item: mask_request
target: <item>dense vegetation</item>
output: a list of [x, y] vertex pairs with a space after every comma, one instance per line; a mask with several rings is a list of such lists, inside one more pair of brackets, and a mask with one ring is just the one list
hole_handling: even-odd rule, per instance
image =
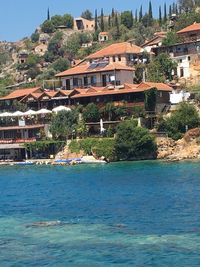
[[200, 126], [200, 118], [198, 113], [196, 109], [193, 105], [185, 103], [181, 103], [179, 107], [169, 118], [161, 119], [158, 126], [158, 131], [167, 133], [169, 137], [171, 137], [176, 140], [182, 137], [183, 135], [187, 130], [195, 128]]

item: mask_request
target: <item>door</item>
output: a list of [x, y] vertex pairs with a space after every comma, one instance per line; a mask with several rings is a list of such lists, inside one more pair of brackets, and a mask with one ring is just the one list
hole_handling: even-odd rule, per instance
[[71, 86], [70, 88], [70, 79], [67, 79], [66, 82], [66, 90], [70, 90]]
[[102, 86], [106, 86], [107, 84], [106, 76], [108, 75], [102, 75]]

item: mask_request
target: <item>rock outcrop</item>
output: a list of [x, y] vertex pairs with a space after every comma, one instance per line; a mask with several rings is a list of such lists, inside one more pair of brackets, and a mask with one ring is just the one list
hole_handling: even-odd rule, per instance
[[185, 134], [183, 138], [177, 141], [172, 140], [174, 139], [164, 137], [160, 138], [157, 138], [158, 152], [158, 159], [162, 159], [171, 161], [188, 160], [195, 160], [200, 159], [200, 142], [199, 144], [198, 139], [200, 136], [200, 128], [197, 128], [190, 130]]

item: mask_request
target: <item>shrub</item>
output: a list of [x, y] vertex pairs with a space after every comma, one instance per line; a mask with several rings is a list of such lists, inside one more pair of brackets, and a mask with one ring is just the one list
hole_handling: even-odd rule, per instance
[[60, 111], [53, 117], [50, 128], [50, 131], [55, 139], [57, 140], [58, 139], [65, 140], [69, 138], [75, 131], [77, 122], [77, 114], [76, 112], [68, 111]]
[[167, 120], [162, 120], [158, 126], [158, 131], [166, 131], [170, 137], [176, 140], [182, 137], [183, 133], [185, 133], [187, 129], [192, 129], [198, 127], [200, 124], [200, 119], [197, 111], [194, 106], [191, 105], [186, 103], [181, 103], [178, 109], [178, 110], [173, 113], [170, 118], [165, 119]]
[[85, 154], [90, 155], [95, 155], [99, 158], [104, 157], [109, 160], [112, 161], [116, 160], [115, 145], [115, 139], [109, 138], [100, 138], [102, 139], [96, 138], [88, 138], [77, 141], [75, 140], [74, 140], [70, 143], [69, 147], [71, 151], [71, 152], [76, 153], [81, 152], [79, 151], [83, 150]]
[[46, 20], [41, 26], [41, 28], [42, 32], [47, 33], [53, 33], [55, 30], [55, 28], [52, 22], [48, 20]]
[[155, 158], [156, 156], [157, 147], [154, 140], [153, 136], [150, 134], [148, 130], [140, 127], [136, 127], [136, 122], [130, 121], [126, 121], [121, 123], [120, 123], [117, 129], [116, 136], [116, 146], [115, 144], [117, 159], [123, 160], [140, 159], [144, 159]]
[[100, 120], [100, 113], [98, 108], [97, 105], [93, 104], [95, 103], [92, 103], [88, 104], [85, 108], [83, 112], [83, 117], [84, 121], [89, 122], [96, 122]]

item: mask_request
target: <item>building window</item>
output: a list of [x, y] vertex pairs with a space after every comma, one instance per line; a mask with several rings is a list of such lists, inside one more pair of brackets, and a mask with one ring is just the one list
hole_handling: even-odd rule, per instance
[[190, 55], [189, 57], [188, 55], [188, 61], [192, 60], [191, 59]]
[[113, 58], [113, 62], [117, 61], [116, 60], [114, 55]]
[[118, 61], [121, 61], [121, 55], [118, 55]]
[[97, 80], [96, 76], [91, 76], [91, 85], [96, 85], [97, 81]]
[[184, 69], [182, 68], [180, 68], [180, 77], [184, 77]]
[[86, 77], [84, 77], [84, 86], [88, 86], [88, 78]]
[[182, 63], [182, 59], [181, 60], [180, 58], [179, 63]]
[[73, 86], [78, 86], [78, 78], [73, 78]]

